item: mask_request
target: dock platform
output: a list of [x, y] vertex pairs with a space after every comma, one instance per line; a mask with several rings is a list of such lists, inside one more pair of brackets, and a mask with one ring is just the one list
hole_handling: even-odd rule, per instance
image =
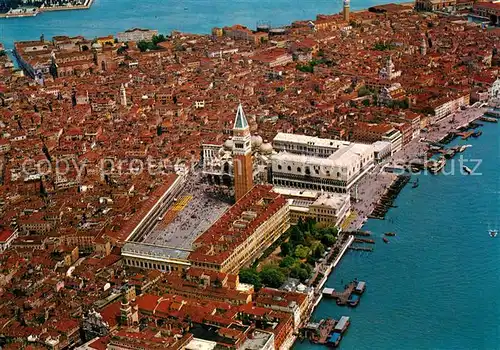
[[342, 292], [335, 291], [335, 290], [330, 293], [332, 294], [325, 294], [324, 292], [324, 296], [325, 296], [335, 299], [338, 305], [347, 305], [349, 299], [355, 288], [357, 284], [358, 283], [352, 282], [350, 282]]
[[350, 324], [350, 318], [346, 316], [342, 316], [339, 320], [331, 319], [323, 319], [319, 322], [315, 323], [313, 322], [309, 323], [301, 329], [301, 332], [304, 336], [307, 339], [312, 343], [317, 344], [326, 345], [335, 347], [338, 346], [342, 337], [347, 330]]
[[355, 238], [354, 242], [357, 243], [362, 243], [373, 244], [376, 242], [372, 239], [360, 238]]
[[371, 252], [373, 251], [373, 247], [354, 246], [350, 246], [348, 249], [355, 251], [364, 251]]
[[361, 296], [364, 292], [366, 287], [366, 282], [354, 280], [345, 286], [344, 291], [337, 291], [332, 288], [323, 288], [322, 294], [326, 297], [328, 297], [336, 300], [337, 305], [343, 306], [344, 305], [348, 305], [354, 307], [358, 305]]

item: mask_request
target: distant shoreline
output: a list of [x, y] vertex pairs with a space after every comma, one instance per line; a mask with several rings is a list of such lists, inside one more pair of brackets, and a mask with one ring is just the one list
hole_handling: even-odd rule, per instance
[[79, 10], [85, 10], [90, 8], [95, 0], [86, 0], [85, 5], [69, 6], [59, 6], [47, 7], [33, 8], [37, 10], [31, 12], [13, 13], [6, 13], [0, 14], [0, 18], [15, 18], [30, 17], [34, 17], [41, 13], [46, 12], [62, 11]]

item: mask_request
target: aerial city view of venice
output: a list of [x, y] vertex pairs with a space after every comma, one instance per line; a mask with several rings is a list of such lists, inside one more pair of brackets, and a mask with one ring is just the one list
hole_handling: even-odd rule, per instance
[[388, 4], [373, 0], [243, 1], [201, 0], [0, 0], [0, 349], [94, 350], [167, 349], [173, 350], [402, 349], [500, 349], [500, 236], [500, 13], [500, 1], [422, 0]]

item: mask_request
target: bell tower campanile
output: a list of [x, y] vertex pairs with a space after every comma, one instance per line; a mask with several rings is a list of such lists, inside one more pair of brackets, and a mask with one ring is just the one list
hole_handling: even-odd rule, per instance
[[251, 136], [249, 126], [241, 104], [239, 104], [237, 111], [233, 128], [233, 159], [234, 179], [235, 197], [236, 201], [243, 197], [253, 186], [253, 168], [251, 148]]

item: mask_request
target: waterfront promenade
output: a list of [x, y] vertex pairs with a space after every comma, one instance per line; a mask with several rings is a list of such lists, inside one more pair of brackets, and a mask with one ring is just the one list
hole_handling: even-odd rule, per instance
[[[345, 229], [350, 231], [359, 229], [363, 226], [374, 207], [386, 190], [395, 179], [397, 175], [381, 171], [382, 167], [387, 164], [393, 165], [402, 164], [408, 161], [426, 153], [427, 147], [427, 142], [420, 142], [419, 138], [416, 138], [395, 154], [383, 163], [378, 165], [358, 183], [358, 201], [353, 203], [353, 214], [352, 219]], [[487, 108], [470, 108], [450, 115], [444, 118], [437, 123], [428, 127], [428, 132], [421, 133], [420, 137], [429, 141], [438, 142], [444, 138], [450, 132], [456, 131], [459, 128], [477, 119], [484, 114]]]

